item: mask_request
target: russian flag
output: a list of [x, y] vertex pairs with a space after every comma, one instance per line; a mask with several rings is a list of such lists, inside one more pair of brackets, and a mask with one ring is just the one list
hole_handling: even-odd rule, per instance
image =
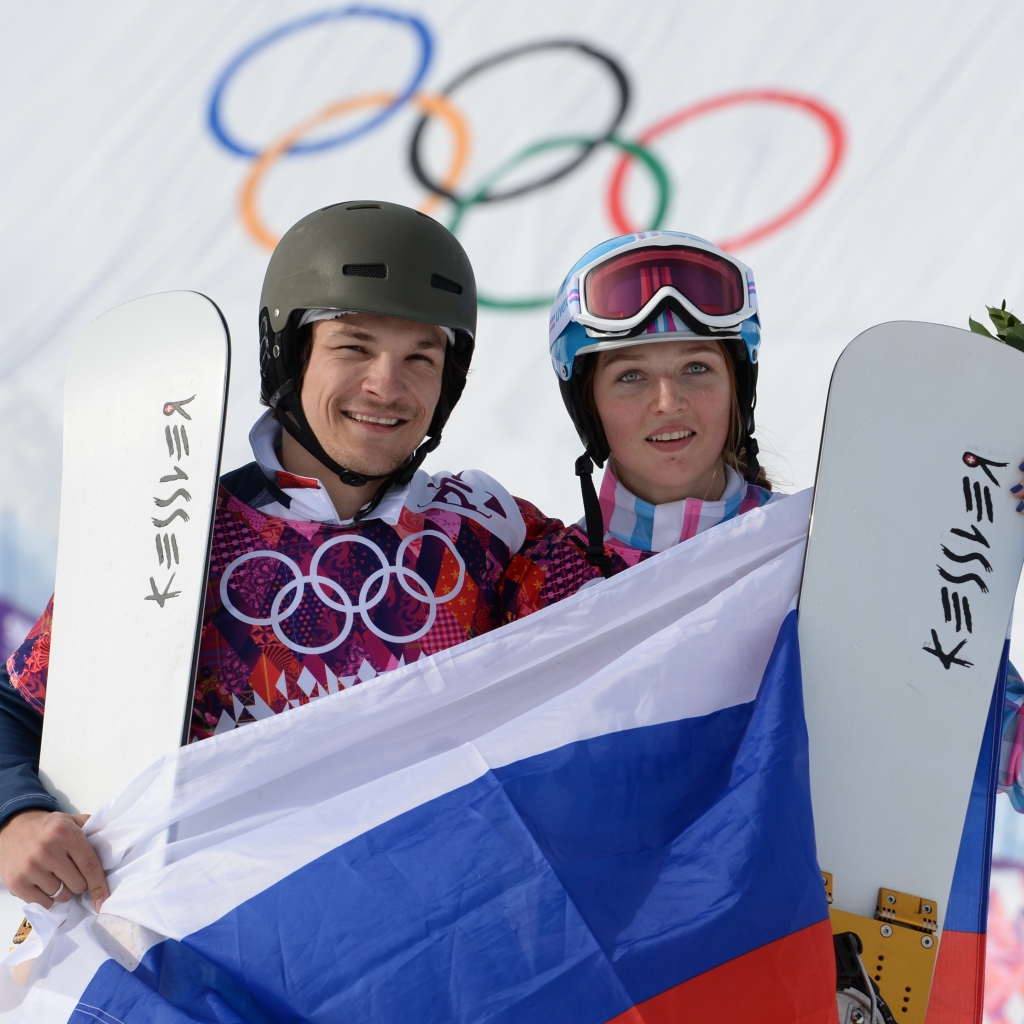
[[794, 604], [801, 573], [810, 495], [803, 494], [754, 510], [533, 617], [345, 692], [175, 752], [155, 765], [91, 819], [87, 829], [111, 874], [112, 894], [98, 917], [77, 899], [59, 915], [34, 910], [35, 931], [0, 981], [0, 1009], [21, 1020], [114, 1024], [142, 1022], [528, 1022], [653, 1024], [681, 1020], [834, 1024], [836, 1011], [831, 929], [814, 846]]

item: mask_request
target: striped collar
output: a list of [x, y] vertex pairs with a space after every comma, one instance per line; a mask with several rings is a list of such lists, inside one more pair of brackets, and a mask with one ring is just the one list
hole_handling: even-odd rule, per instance
[[725, 491], [719, 501], [705, 501], [693, 498], [658, 505], [654, 505], [632, 494], [619, 480], [609, 462], [605, 469], [600, 492], [600, 503], [606, 530], [606, 540], [614, 539], [635, 549], [654, 552], [663, 551], [712, 527], [780, 496], [754, 484], [748, 484], [735, 469], [726, 465], [727, 479]]

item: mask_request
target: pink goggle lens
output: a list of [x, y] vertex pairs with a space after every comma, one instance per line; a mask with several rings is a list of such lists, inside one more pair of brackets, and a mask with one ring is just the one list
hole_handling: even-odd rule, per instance
[[585, 288], [587, 308], [592, 315], [611, 320], [621, 320], [636, 316], [661, 287], [672, 286], [701, 311], [710, 316], [731, 315], [743, 309], [745, 301], [745, 281], [737, 267], [712, 253], [701, 250], [682, 247], [668, 248], [653, 247], [633, 250], [598, 267], [587, 276]]

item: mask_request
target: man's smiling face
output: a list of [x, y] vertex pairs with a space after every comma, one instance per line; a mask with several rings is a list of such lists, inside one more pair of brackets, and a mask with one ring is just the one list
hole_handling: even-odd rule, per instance
[[308, 422], [326, 452], [337, 463], [363, 475], [378, 477], [393, 473], [409, 458], [424, 438], [440, 395], [447, 339], [439, 327], [396, 318], [362, 313], [354, 313], [313, 324], [310, 357], [301, 385], [301, 401]]

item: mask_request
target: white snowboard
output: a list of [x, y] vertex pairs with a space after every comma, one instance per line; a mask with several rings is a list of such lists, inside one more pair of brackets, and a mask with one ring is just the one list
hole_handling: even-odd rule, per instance
[[1024, 455], [1024, 354], [967, 330], [921, 323], [895, 321], [858, 335], [839, 358], [830, 386], [799, 608], [799, 630], [810, 753], [811, 784], [819, 865], [833, 876], [834, 908], [873, 918], [880, 887], [937, 901], [939, 934], [945, 917], [971, 787], [1024, 554], [1024, 522], [1008, 489], [1020, 480], [1018, 465]]
[[63, 468], [53, 627], [39, 775], [64, 809], [93, 812], [156, 759], [182, 743], [190, 712], [219, 469], [229, 366], [229, 335], [219, 308], [202, 294], [182, 291], [143, 297], [109, 311], [88, 326], [72, 352], [65, 384]]

